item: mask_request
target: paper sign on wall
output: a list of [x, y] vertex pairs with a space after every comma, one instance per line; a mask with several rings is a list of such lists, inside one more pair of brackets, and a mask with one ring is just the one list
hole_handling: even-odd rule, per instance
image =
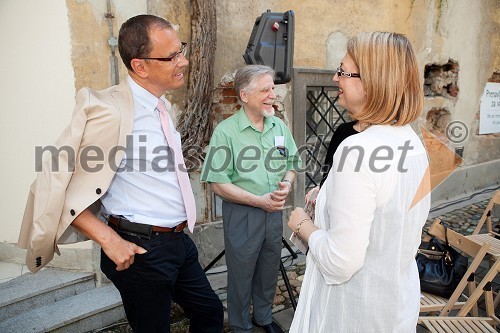
[[479, 134], [483, 134], [500, 133], [500, 83], [488, 82], [485, 87], [481, 100], [480, 107], [480, 115]]

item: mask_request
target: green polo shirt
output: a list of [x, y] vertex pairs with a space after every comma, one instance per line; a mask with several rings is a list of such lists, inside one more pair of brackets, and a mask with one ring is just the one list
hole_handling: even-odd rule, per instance
[[279, 188], [278, 184], [288, 170], [298, 170], [300, 161], [296, 145], [288, 128], [278, 117], [264, 118], [264, 128], [262, 133], [254, 127], [242, 108], [237, 113], [220, 123], [215, 129], [208, 148], [201, 176], [202, 181], [218, 183], [231, 183], [243, 189], [256, 195], [263, 195]]

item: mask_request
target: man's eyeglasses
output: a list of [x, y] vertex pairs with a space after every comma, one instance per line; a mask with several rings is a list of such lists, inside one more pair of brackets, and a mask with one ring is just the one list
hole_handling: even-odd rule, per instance
[[183, 42], [181, 42], [181, 49], [173, 55], [169, 57], [160, 58], [146, 57], [137, 58], [137, 59], [152, 60], [156, 60], [166, 62], [171, 62], [171, 64], [175, 66], [179, 61], [180, 59], [181, 54], [185, 56], [186, 54], [187, 47], [187, 43]]
[[336, 71], [336, 73], [338, 76], [339, 77], [343, 76], [346, 77], [350, 77], [359, 78], [361, 77], [359, 73], [352, 73], [344, 71], [340, 66], [339, 66]]

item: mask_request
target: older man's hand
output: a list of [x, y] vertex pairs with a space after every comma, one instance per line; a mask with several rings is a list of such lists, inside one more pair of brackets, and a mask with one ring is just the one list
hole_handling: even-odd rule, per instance
[[276, 190], [271, 193], [271, 198], [276, 201], [282, 201], [286, 200], [288, 196], [291, 191], [291, 183], [287, 181], [281, 181], [283, 182], [278, 182], [278, 186], [281, 188], [278, 190]]
[[274, 191], [273, 193], [268, 193], [260, 197], [259, 198], [259, 202], [258, 207], [268, 212], [275, 212], [283, 210], [285, 202], [285, 200], [283, 199], [273, 199], [272, 195], [273, 195]]

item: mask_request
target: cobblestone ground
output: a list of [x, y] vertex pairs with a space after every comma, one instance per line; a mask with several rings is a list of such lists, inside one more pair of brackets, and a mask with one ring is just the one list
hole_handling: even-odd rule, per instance
[[[470, 235], [474, 230], [484, 211], [490, 200], [491, 199], [487, 199], [452, 211], [446, 214], [439, 216], [442, 221], [446, 222], [449, 227], [458, 232], [464, 235]], [[430, 226], [433, 223], [434, 219], [428, 219], [424, 228], [426, 231]], [[498, 223], [499, 219], [498, 217], [492, 217], [492, 224]], [[483, 226], [485, 231], [486, 224]]]
[[[450, 228], [462, 234], [467, 235], [471, 234], [475, 228], [484, 211], [489, 201], [489, 199], [459, 208], [438, 217], [442, 220], [446, 222]], [[305, 260], [292, 260], [291, 257], [284, 260], [287, 273], [294, 297], [299, 297], [301, 285], [305, 269]], [[273, 314], [291, 307], [291, 302], [289, 294], [286, 288], [285, 282], [280, 274], [276, 291], [273, 308]], [[188, 320], [182, 316], [182, 311], [177, 307], [172, 310], [172, 333], [179, 332], [187, 332]], [[125, 320], [116, 324], [111, 327], [95, 331], [93, 333], [101, 332], [106, 333], [131, 333], [132, 331]], [[220, 289], [216, 291], [225, 307], [227, 304], [227, 294], [225, 289]], [[425, 223], [424, 230], [427, 230], [433, 222], [435, 218], [431, 218]], [[500, 290], [500, 285], [497, 283], [493, 285], [493, 290]], [[493, 223], [498, 222], [498, 218], [493, 218]], [[225, 326], [225, 332], [230, 332], [229, 328]], [[482, 273], [486, 272], [486, 266]], [[481, 272], [477, 275], [481, 276]]]

